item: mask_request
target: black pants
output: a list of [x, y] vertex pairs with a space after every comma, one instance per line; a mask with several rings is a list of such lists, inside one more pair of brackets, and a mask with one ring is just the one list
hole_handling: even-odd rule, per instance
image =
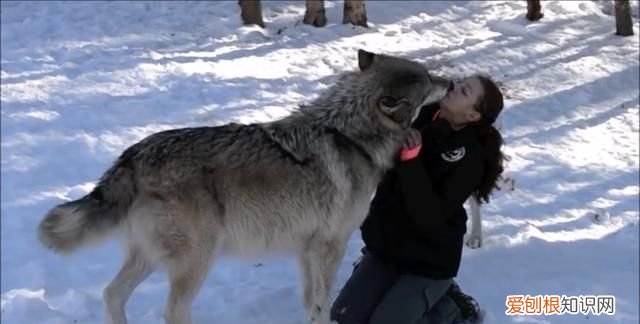
[[356, 267], [352, 275], [340, 292], [331, 308], [331, 319], [341, 324], [448, 324], [453, 323], [460, 318], [460, 311], [454, 301], [445, 294], [453, 280], [434, 280], [417, 276], [398, 274], [393, 266], [382, 263], [370, 253], [365, 253], [364, 257]]

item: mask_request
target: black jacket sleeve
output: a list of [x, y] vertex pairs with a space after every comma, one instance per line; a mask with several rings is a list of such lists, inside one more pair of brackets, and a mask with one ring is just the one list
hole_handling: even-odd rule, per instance
[[451, 170], [444, 180], [440, 190], [436, 190], [432, 180], [424, 166], [421, 156], [408, 161], [400, 162], [398, 169], [405, 209], [413, 222], [422, 231], [426, 233], [438, 233], [441, 228], [446, 225], [447, 221], [455, 216], [456, 211], [463, 207], [464, 203], [480, 184], [483, 170], [483, 162], [479, 151], [469, 153]]

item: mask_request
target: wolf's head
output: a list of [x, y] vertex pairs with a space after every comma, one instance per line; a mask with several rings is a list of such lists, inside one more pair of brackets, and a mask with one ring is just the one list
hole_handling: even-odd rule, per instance
[[403, 58], [381, 54], [376, 54], [363, 50], [358, 50], [358, 64], [359, 70], [343, 73], [333, 85], [322, 93], [309, 105], [305, 105], [304, 108], [316, 107], [321, 111], [327, 111], [329, 116], [333, 116], [333, 123], [341, 124], [346, 127], [354, 127], [354, 118], [364, 122], [360, 117], [368, 116], [368, 121], [392, 131], [401, 131], [407, 129], [418, 114], [421, 107], [428, 104], [436, 102], [443, 98], [454, 85], [451, 81], [430, 74], [422, 64]]
[[358, 50], [358, 64], [360, 72], [357, 78], [361, 80], [362, 84], [367, 86], [369, 90], [367, 94], [368, 106], [377, 115], [385, 126], [391, 128], [408, 128], [419, 112], [420, 107], [440, 100], [446, 95], [452, 84], [450, 80], [431, 75], [423, 65], [403, 58], [371, 53], [364, 50]]
[[358, 50], [358, 70], [343, 73], [334, 84], [323, 92], [309, 105], [297, 112], [298, 118], [303, 118], [307, 127], [320, 129], [328, 127], [336, 129], [361, 151], [367, 151], [377, 166], [385, 168], [391, 166], [398, 150], [400, 149], [407, 130], [423, 105], [438, 101], [444, 97], [452, 85], [450, 81], [429, 74], [425, 66], [413, 61], [393, 56], [372, 53], [362, 50]]

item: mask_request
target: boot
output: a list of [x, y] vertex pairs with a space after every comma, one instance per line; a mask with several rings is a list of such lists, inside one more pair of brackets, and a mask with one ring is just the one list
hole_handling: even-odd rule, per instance
[[462, 292], [460, 288], [457, 283], [453, 282], [447, 292], [447, 294], [450, 298], [454, 300], [461, 312], [462, 320], [467, 323], [481, 323], [481, 313], [479, 305], [476, 300], [472, 297]]

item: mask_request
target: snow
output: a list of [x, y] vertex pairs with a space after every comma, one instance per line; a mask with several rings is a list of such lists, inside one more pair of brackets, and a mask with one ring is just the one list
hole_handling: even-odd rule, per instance
[[[2, 323], [102, 323], [105, 317], [100, 292], [119, 269], [123, 255], [113, 240], [65, 258], [47, 252], [36, 240], [35, 226], [51, 206], [89, 193], [95, 181], [125, 147], [154, 132], [175, 127], [266, 121], [284, 116], [328, 85], [339, 72], [355, 68], [357, 48], [409, 57], [429, 65], [436, 74], [458, 77], [479, 72], [489, 74], [503, 84], [507, 98], [505, 110], [499, 120], [511, 158], [506, 173], [515, 180], [515, 192], [499, 191], [483, 210], [484, 246], [475, 250], [465, 248], [458, 282], [486, 311], [486, 323], [639, 323], [639, 284], [639, 49], [638, 2], [632, 1], [635, 37], [617, 37], [611, 2], [542, 1], [544, 18], [537, 22], [525, 21], [526, 1], [366, 2], [370, 28], [342, 25], [342, 2], [327, 2], [328, 26], [319, 29], [301, 24], [305, 6], [300, 2], [263, 2], [266, 29], [240, 25], [238, 2], [1, 2], [2, 159], [1, 304]], [[287, 257], [266, 257], [252, 262], [224, 258], [218, 261], [193, 304], [195, 323], [304, 323], [296, 261]], [[616, 315], [506, 316], [506, 295], [612, 295], [616, 297]], [[160, 323], [168, 288], [164, 273], [155, 273], [135, 291], [127, 307], [130, 323]], [[363, 243], [355, 232], [339, 271], [333, 297], [346, 280]]]

